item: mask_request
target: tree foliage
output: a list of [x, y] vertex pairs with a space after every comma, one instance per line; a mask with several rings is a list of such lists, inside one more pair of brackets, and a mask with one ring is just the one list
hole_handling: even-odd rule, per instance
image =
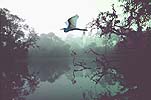
[[119, 5], [123, 8], [123, 12], [122, 14], [123, 20], [117, 13], [117, 12], [114, 7], [114, 5], [112, 5], [112, 12], [101, 12], [99, 13], [97, 18], [88, 24], [91, 29], [101, 29], [102, 32], [100, 34], [101, 36], [105, 34], [112, 34], [114, 33], [121, 36], [122, 35], [129, 36], [127, 35], [130, 35], [125, 33], [135, 32], [133, 31], [137, 32], [138, 35], [140, 33], [138, 32], [146, 31], [150, 31], [151, 26], [148, 26], [151, 18], [151, 2], [148, 0], [127, 0], [129, 1], [123, 0], [123, 4]]
[[32, 46], [33, 47], [35, 46], [35, 42], [37, 38], [37, 35], [33, 29], [31, 28], [26, 24], [24, 24], [24, 20], [21, 18], [20, 18], [16, 15], [11, 14], [10, 11], [4, 8], [1, 8], [0, 11], [0, 48], [1, 52], [0, 53], [6, 56], [6, 51], [9, 54], [11, 54], [15, 56], [16, 55], [20, 53], [18, 52], [27, 51], [28, 48]]
[[28, 48], [32, 47], [36, 47], [35, 41], [36, 41], [38, 37], [34, 30], [34, 29], [31, 28], [26, 24], [23, 22], [26, 21], [16, 15], [12, 14], [11, 14], [9, 10], [4, 8], [0, 8], [0, 96], [1, 100], [24, 100], [24, 97], [22, 96], [28, 95], [33, 92], [34, 92], [39, 83], [39, 81], [36, 75], [37, 74], [29, 74], [28, 71], [27, 66], [27, 62]]
[[[109, 39], [111, 39], [111, 34], [115, 34], [121, 38], [121, 41], [118, 42], [116, 46], [114, 51], [112, 53], [108, 53], [108, 55], [105, 55], [107, 59], [111, 59], [114, 61], [110, 62], [112, 61], [109, 62], [117, 66], [124, 75], [126, 82], [125, 86], [130, 88], [128, 92], [124, 95], [129, 99], [127, 100], [146, 100], [150, 98], [149, 91], [148, 87], [150, 86], [149, 83], [148, 76], [150, 72], [149, 71], [151, 63], [150, 63], [149, 59], [151, 59], [150, 51], [151, 49], [151, 42], [150, 44], [151, 38], [151, 28], [150, 24], [151, 20], [151, 1], [149, 0], [118, 0], [123, 3], [119, 6], [123, 8], [123, 13], [121, 14], [122, 18], [118, 13], [117, 15], [117, 11], [114, 6], [113, 4], [112, 7], [112, 12], [101, 12], [99, 13], [97, 18], [88, 24], [88, 26], [91, 30], [96, 29], [102, 31], [98, 34], [101, 36], [103, 35], [105, 36], [109, 36]], [[122, 100], [123, 96], [121, 97], [118, 95], [116, 99]], [[134, 86], [138, 86], [138, 88], [134, 90], [132, 89]], [[115, 100], [110, 98], [109, 100]], [[101, 60], [97, 61], [100, 62]]]

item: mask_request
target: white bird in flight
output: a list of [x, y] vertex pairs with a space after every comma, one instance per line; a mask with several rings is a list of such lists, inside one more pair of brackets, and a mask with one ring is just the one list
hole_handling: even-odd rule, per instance
[[80, 17], [76, 14], [77, 15], [73, 16], [67, 20], [66, 25], [67, 23], [67, 28], [64, 28], [60, 29], [65, 31], [63, 32], [67, 32], [75, 30], [86, 31], [88, 30], [86, 29], [76, 28], [77, 19]]

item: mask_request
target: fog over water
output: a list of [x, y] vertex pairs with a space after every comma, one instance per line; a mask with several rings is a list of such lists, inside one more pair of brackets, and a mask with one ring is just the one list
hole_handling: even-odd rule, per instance
[[[71, 56], [71, 52], [74, 51], [77, 53], [78, 57], [77, 56], [77, 61], [85, 61], [87, 64], [87, 66], [92, 67], [96, 66], [96, 64], [91, 62], [95, 59], [95, 56], [91, 54], [90, 55], [86, 53], [90, 48], [94, 49], [99, 52], [106, 52], [102, 49], [98, 49], [101, 47], [104, 48], [105, 39], [100, 40], [102, 39], [95, 37], [87, 37], [89, 36], [84, 37], [86, 42], [86, 44], [82, 44], [83, 42], [82, 37], [74, 37], [70, 35], [70, 36], [66, 38], [66, 41], [64, 41], [53, 33], [51, 32], [52, 33], [45, 34], [41, 34], [39, 39], [37, 42], [37, 46], [38, 44], [39, 48], [34, 48], [30, 49], [28, 63], [29, 61], [29, 72], [31, 73], [36, 72], [39, 78], [40, 78], [40, 82], [39, 86], [33, 94], [28, 96], [28, 100], [43, 100], [41, 99], [50, 100], [62, 100], [60, 99], [67, 100], [81, 100], [85, 98], [91, 99], [101, 95], [98, 94], [102, 93], [102, 94], [106, 92], [111, 91], [112, 95], [114, 95], [118, 92], [119, 92], [122, 87], [119, 83], [112, 85], [107, 85], [107, 83], [101, 84], [97, 84], [88, 77], [91, 73], [91, 71], [90, 70], [86, 70], [79, 72], [75, 73], [76, 77], [75, 76], [76, 83], [74, 84], [72, 83], [73, 77], [73, 72], [74, 68], [73, 63], [73, 57]], [[114, 41], [118, 41], [117, 37]]]

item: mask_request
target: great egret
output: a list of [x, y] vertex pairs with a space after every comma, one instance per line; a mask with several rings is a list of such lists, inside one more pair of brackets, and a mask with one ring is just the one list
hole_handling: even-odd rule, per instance
[[68, 32], [74, 30], [87, 31], [87, 29], [84, 29], [76, 28], [77, 19], [80, 17], [76, 14], [77, 15], [73, 16], [67, 20], [66, 25], [67, 23], [67, 28], [64, 28], [60, 29], [65, 31], [63, 32]]

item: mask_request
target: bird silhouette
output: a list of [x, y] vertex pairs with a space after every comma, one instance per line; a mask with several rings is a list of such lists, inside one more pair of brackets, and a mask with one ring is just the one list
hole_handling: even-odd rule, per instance
[[80, 17], [76, 14], [77, 15], [73, 16], [67, 20], [66, 25], [67, 23], [67, 28], [64, 28], [60, 29], [65, 31], [63, 32], [67, 32], [75, 30], [86, 31], [88, 30], [86, 29], [84, 29], [76, 28], [77, 19]]

